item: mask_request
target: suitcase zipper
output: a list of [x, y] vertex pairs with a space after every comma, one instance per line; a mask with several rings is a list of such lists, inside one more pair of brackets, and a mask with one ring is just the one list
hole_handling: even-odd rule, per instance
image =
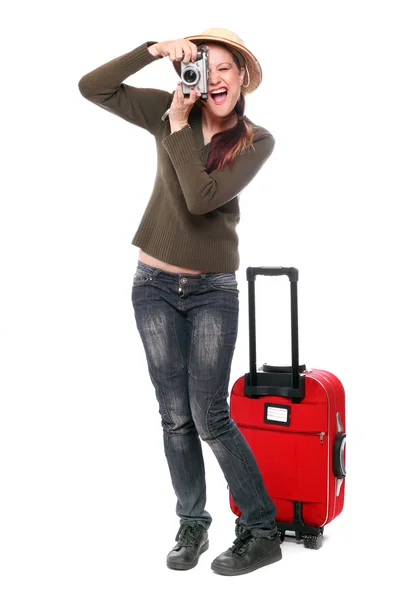
[[316, 373], [312, 370], [310, 375], [312, 379], [316, 381], [323, 389], [327, 398], [328, 406], [328, 430], [329, 434], [328, 443], [328, 460], [327, 483], [327, 491], [326, 512], [326, 516], [324, 521], [322, 525], [323, 526], [327, 523], [329, 518], [332, 520], [335, 512], [336, 498], [334, 499], [333, 508], [333, 514], [330, 518], [330, 481], [329, 458], [331, 450], [330, 447], [330, 434], [331, 430], [330, 415], [331, 411], [330, 409], [330, 405], [333, 401], [334, 408], [336, 409], [336, 403], [335, 398], [333, 393], [331, 398], [321, 378], [322, 377], [330, 386], [334, 392], [333, 386], [325, 376], [323, 373]]
[[[322, 431], [320, 432], [292, 431], [284, 429], [282, 430], [276, 429], [272, 429], [272, 431], [277, 432], [289, 434], [300, 435], [312, 435], [319, 436], [320, 442], [322, 445], [326, 434], [326, 432]], [[265, 428], [252, 425], [243, 425], [239, 423], [238, 422], [238, 426], [242, 429], [250, 429], [254, 430], [257, 429], [261, 429], [265, 430]]]
[[293, 432], [288, 432], [288, 433], [304, 435], [312, 435], [319, 436], [320, 444], [323, 444], [324, 438], [326, 434], [327, 433], [323, 431], [319, 432], [303, 432], [291, 431]]
[[[295, 431], [282, 431], [285, 433], [299, 435], [310, 435], [319, 436], [320, 443], [323, 444], [324, 438], [326, 434], [327, 433], [323, 431], [319, 432], [315, 432]], [[274, 431], [279, 431], [277, 430], [276, 430]]]

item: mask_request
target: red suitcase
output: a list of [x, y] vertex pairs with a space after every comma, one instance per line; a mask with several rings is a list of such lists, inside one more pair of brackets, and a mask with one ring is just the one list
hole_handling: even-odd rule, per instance
[[[235, 382], [230, 393], [230, 414], [247, 440], [259, 465], [266, 487], [278, 510], [277, 525], [282, 540], [289, 535], [308, 548], [321, 548], [324, 526], [332, 521], [343, 510], [345, 487], [346, 431], [345, 410], [345, 395], [343, 385], [335, 375], [327, 371], [316, 369], [307, 370], [305, 365], [299, 365], [297, 292], [298, 270], [294, 268], [274, 267], [248, 267], [247, 272], [249, 300], [249, 329], [250, 371]], [[257, 275], [279, 276], [286, 275], [290, 279], [291, 300], [292, 367], [275, 367], [264, 364], [261, 371], [256, 369], [255, 280]], [[229, 492], [230, 508], [239, 517], [242, 513]]]

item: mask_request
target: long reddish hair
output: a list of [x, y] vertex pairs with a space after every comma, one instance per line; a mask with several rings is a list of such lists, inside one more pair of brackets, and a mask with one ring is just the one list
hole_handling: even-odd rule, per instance
[[[232, 165], [236, 157], [240, 154], [245, 153], [248, 149], [253, 148], [253, 127], [244, 120], [245, 104], [245, 99], [242, 91], [232, 114], [237, 114], [238, 120], [234, 126], [227, 130], [217, 133], [212, 137], [209, 156], [205, 167], [207, 174], [216, 169], [221, 169], [228, 165]], [[239, 69], [244, 68], [245, 64], [244, 58], [239, 53], [233, 52], [231, 48], [227, 47]]]

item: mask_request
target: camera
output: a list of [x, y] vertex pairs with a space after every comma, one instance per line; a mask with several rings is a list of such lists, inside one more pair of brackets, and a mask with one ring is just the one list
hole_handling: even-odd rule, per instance
[[201, 94], [201, 99], [206, 99], [208, 91], [208, 78], [209, 74], [208, 65], [208, 48], [205, 46], [199, 46], [197, 52], [197, 58], [195, 62], [181, 63], [181, 73], [182, 91], [184, 95], [189, 95], [192, 87], [196, 87]]

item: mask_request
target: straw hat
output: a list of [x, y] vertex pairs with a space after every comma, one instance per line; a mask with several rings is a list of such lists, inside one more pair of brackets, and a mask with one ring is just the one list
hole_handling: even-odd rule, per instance
[[[262, 80], [262, 69], [257, 59], [246, 47], [242, 39], [238, 37], [235, 33], [227, 29], [215, 27], [208, 29], [197, 35], [184, 37], [188, 40], [198, 45], [207, 42], [219, 43], [226, 46], [236, 54], [240, 54], [244, 60], [246, 72], [242, 89], [242, 94], [248, 94], [252, 92], [258, 87]], [[180, 73], [181, 62], [175, 61], [174, 66], [178, 73]]]

